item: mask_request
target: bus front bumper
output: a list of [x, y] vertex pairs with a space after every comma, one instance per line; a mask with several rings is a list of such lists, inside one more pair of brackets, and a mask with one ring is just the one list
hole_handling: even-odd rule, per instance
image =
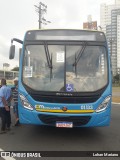
[[[105, 111], [98, 113], [95, 112], [93, 113], [72, 114], [66, 113], [57, 113], [39, 112], [35, 111], [37, 110], [32, 111], [22, 108], [20, 112], [19, 113], [20, 123], [23, 124], [28, 124], [43, 125], [56, 126], [56, 122], [71, 122], [73, 123], [73, 127], [93, 127], [108, 126], [110, 123], [110, 114], [111, 110], [109, 106]], [[23, 109], [23, 113], [22, 111]]]

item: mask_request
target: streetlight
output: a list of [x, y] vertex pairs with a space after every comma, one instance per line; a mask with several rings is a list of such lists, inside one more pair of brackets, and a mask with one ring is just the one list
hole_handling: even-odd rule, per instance
[[98, 30], [102, 31], [102, 27], [101, 26], [97, 26], [97, 30]]

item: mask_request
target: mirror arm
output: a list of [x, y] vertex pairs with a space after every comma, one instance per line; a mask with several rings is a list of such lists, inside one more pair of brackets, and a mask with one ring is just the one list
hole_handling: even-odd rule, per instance
[[23, 41], [19, 39], [15, 38], [14, 37], [11, 41], [11, 43], [12, 45], [14, 40], [15, 41], [21, 44], [23, 44]]

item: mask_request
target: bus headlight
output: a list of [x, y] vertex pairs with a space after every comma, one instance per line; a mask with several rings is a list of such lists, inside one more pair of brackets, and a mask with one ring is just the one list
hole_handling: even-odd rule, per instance
[[33, 108], [26, 98], [21, 94], [19, 94], [20, 99], [22, 104], [24, 108], [31, 110], [33, 110]]
[[109, 103], [111, 99], [111, 96], [108, 96], [100, 105], [96, 110], [97, 114], [99, 112], [105, 111], [103, 110], [107, 110], [105, 109], [107, 108]]

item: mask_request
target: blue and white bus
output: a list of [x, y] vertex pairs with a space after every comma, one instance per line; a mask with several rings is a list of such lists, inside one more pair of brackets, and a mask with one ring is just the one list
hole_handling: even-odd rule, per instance
[[99, 31], [78, 30], [66, 29], [50, 29], [46, 30], [30, 30], [26, 32], [25, 36], [23, 41], [15, 38], [14, 37], [11, 41], [10, 53], [9, 58], [12, 59], [14, 58], [15, 50], [15, 45], [12, 45], [14, 41], [18, 42], [22, 44], [22, 49], [20, 58], [19, 81], [19, 94], [18, 101], [19, 115], [20, 123], [25, 124], [46, 125], [60, 127], [66, 127], [70, 128], [75, 127], [86, 127], [107, 126], [110, 124], [111, 110], [112, 81], [111, 74], [110, 56], [108, 50], [106, 38], [103, 32]]

